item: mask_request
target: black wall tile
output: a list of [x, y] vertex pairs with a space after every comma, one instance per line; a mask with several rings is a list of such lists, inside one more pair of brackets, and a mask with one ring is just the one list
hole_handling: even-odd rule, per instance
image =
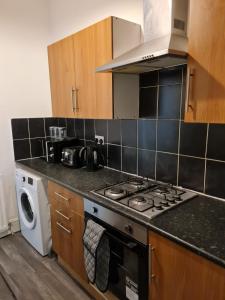
[[30, 140], [31, 146], [31, 153], [32, 157], [39, 157], [44, 155], [44, 139], [38, 138], [34, 138], [36, 139], [32, 139]]
[[84, 120], [82, 119], [75, 119], [75, 130], [76, 136], [77, 138], [82, 139], [84, 140], [85, 136], [84, 138]]
[[108, 145], [108, 166], [111, 168], [118, 169], [116, 170], [121, 170], [121, 146], [113, 145]]
[[181, 96], [181, 92], [182, 86], [180, 85], [170, 85], [168, 86], [160, 86], [159, 88], [159, 92], [158, 113], [158, 117], [161, 119], [180, 119], [180, 114]]
[[207, 157], [210, 158], [220, 160], [224, 160], [225, 162], [225, 125], [221, 124], [210, 124], [209, 127], [208, 140]]
[[12, 119], [11, 121], [12, 131], [13, 139], [22, 139], [29, 138], [28, 123], [28, 119]]
[[177, 153], [178, 151], [178, 145], [179, 125], [179, 121], [173, 120], [159, 120], [158, 122], [157, 135], [157, 150], [160, 151], [173, 153]]
[[225, 198], [225, 183], [224, 185], [225, 179], [225, 163], [207, 160], [207, 164], [206, 181], [206, 193], [210, 195], [218, 197]]
[[66, 118], [58, 118], [58, 126], [62, 127], [66, 127]]
[[122, 150], [122, 170], [125, 172], [136, 174], [137, 174], [137, 150], [138, 149], [134, 148], [123, 147]]
[[66, 120], [67, 128], [67, 136], [70, 137], [76, 137], [75, 128], [75, 120], [72, 118], [70, 118]]
[[86, 119], [85, 122], [85, 138], [86, 140], [90, 140], [94, 141], [95, 139], [95, 133], [94, 124], [94, 120], [90, 119]]
[[178, 156], [176, 155], [171, 154], [163, 153], [158, 152], [157, 155], [156, 175], [156, 179], [160, 181], [167, 182], [175, 184], [177, 183], [177, 170]]
[[182, 67], [177, 67], [179, 68], [175, 68], [163, 69], [159, 71], [159, 84], [162, 85], [168, 85], [173, 84], [182, 83]]
[[95, 120], [95, 131], [96, 135], [104, 136], [105, 142], [106, 144], [107, 142], [107, 120]]
[[121, 145], [121, 121], [119, 120], [109, 120], [108, 123], [108, 143], [115, 144]]
[[133, 147], [137, 147], [137, 121], [135, 120], [123, 120], [121, 121], [122, 137], [122, 145], [125, 146]]
[[183, 154], [193, 156], [201, 157], [205, 157], [206, 144], [207, 126], [206, 124], [190, 123], [186, 123], [182, 122], [181, 124], [180, 141], [180, 153]]
[[138, 148], [144, 149], [155, 150], [156, 148], [156, 121], [154, 120], [138, 120]]
[[31, 157], [30, 154], [30, 144], [29, 139], [26, 139], [22, 140], [14, 140], [13, 144], [14, 146], [14, 154], [15, 160], [17, 160], [29, 158]]
[[50, 136], [49, 127], [54, 126], [58, 126], [58, 118], [52, 118], [48, 117], [50, 118], [44, 118], [45, 128], [45, 130], [46, 136]]
[[179, 176], [178, 183], [180, 186], [203, 192], [204, 184], [204, 180], [205, 160], [201, 159], [189, 157], [180, 156], [179, 165]]
[[140, 87], [154, 86], [158, 85], [158, 80], [159, 74], [158, 76], [158, 71], [154, 72], [152, 72], [140, 74]]
[[155, 179], [155, 151], [152, 151], [139, 149], [138, 152], [138, 175], [145, 177]]
[[141, 88], [140, 91], [139, 111], [139, 117], [142, 118], [150, 118], [155, 119], [157, 115], [157, 87], [153, 87], [149, 88]]
[[30, 134], [30, 138], [41, 137], [45, 137], [45, 136], [44, 119], [42, 118], [33, 118], [29, 119], [29, 126]]

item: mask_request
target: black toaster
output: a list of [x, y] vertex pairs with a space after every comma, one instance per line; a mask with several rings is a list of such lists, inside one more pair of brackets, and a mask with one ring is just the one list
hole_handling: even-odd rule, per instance
[[73, 146], [71, 147], [66, 147], [62, 149], [62, 154], [61, 163], [65, 166], [67, 166], [73, 168], [79, 168], [83, 166], [84, 164], [84, 163], [81, 159], [80, 154], [80, 150], [84, 147], [80, 146]]

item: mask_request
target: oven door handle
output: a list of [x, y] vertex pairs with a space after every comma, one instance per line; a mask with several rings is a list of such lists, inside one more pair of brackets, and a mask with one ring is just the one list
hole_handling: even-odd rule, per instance
[[106, 231], [105, 234], [109, 237], [117, 241], [117, 242], [130, 249], [134, 249], [137, 245], [137, 243], [133, 242], [129, 242], [127, 243], [123, 241], [115, 236]]

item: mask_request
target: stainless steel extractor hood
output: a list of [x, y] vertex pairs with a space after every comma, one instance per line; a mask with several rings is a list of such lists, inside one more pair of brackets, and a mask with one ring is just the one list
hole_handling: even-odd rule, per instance
[[133, 73], [135, 74], [147, 72], [169, 67], [185, 64], [187, 63], [187, 30], [188, 8], [189, 0], [143, 0], [144, 14], [144, 39], [143, 43], [120, 56], [115, 58], [107, 64], [96, 68], [97, 72]]

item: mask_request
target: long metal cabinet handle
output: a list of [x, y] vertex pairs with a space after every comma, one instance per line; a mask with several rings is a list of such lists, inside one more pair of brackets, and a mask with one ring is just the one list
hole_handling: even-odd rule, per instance
[[62, 211], [56, 210], [55, 210], [57, 214], [58, 214], [64, 218], [69, 221], [70, 219], [70, 217], [68, 217], [61, 212]]
[[149, 260], [149, 282], [151, 285], [151, 281], [156, 277], [155, 274], [152, 273], [152, 252], [156, 250], [155, 249], [150, 243], [149, 248], [148, 258]]
[[190, 103], [192, 99], [193, 87], [193, 81], [195, 73], [195, 69], [193, 68], [189, 68], [188, 66], [187, 73], [187, 78], [186, 95], [185, 108], [185, 112], [188, 112], [190, 107], [193, 112], [194, 108], [193, 107]]
[[71, 91], [71, 95], [72, 107], [72, 111], [75, 112], [76, 110], [76, 103], [75, 105], [76, 101], [74, 101], [74, 97], [75, 93], [76, 90], [72, 87]]
[[69, 234], [72, 234], [72, 231], [63, 226], [60, 222], [56, 222], [57, 226], [59, 227]]
[[69, 199], [60, 194], [61, 193], [55, 192], [55, 194], [66, 201], [69, 201]]

